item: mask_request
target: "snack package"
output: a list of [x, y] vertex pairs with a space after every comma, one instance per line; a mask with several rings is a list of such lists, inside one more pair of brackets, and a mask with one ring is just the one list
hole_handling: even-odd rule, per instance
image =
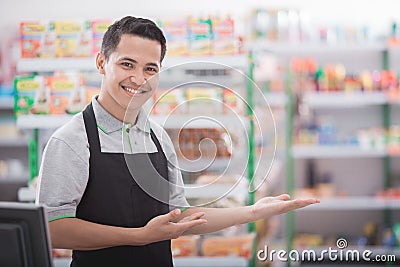
[[197, 20], [190, 17], [189, 22], [189, 55], [211, 55], [212, 27], [212, 23], [210, 19], [199, 19]]
[[187, 20], [167, 20], [159, 23], [163, 30], [166, 37], [167, 43], [168, 43], [167, 56], [181, 56], [188, 55], [189, 51], [188, 27]]
[[223, 90], [223, 94], [224, 114], [229, 114], [233, 115], [235, 113], [241, 115], [243, 115], [245, 106], [243, 101], [238, 94], [237, 94], [231, 89], [227, 88]]
[[221, 94], [222, 89], [217, 87], [205, 88], [198, 87], [200, 88], [193, 87], [186, 90], [187, 108], [188, 113], [193, 114], [222, 114], [223, 104]]
[[101, 48], [103, 37], [108, 28], [112, 23], [110, 20], [101, 19], [103, 20], [93, 20], [91, 21], [92, 41], [92, 55], [96, 55], [101, 49]]
[[[49, 94], [46, 93], [45, 89], [44, 76], [30, 75], [30, 76], [16, 77], [14, 81], [15, 95], [15, 114], [18, 118], [18, 116], [27, 114], [32, 113], [48, 113], [49, 99]], [[35, 105], [36, 109], [34, 107]]]
[[30, 22], [20, 22], [20, 36], [21, 58], [42, 58], [55, 57], [56, 47], [56, 35], [53, 21], [34, 21]]
[[71, 74], [65, 75], [47, 77], [48, 85], [50, 89], [51, 98], [50, 107], [50, 114], [65, 114], [67, 111], [71, 93], [79, 90], [79, 77], [75, 74]]
[[185, 113], [184, 95], [183, 90], [177, 89], [173, 90], [163, 89], [160, 88], [154, 93], [153, 98], [153, 105], [152, 110], [153, 114], [161, 114], [165, 115], [170, 114], [180, 114]]
[[56, 44], [56, 57], [90, 57], [92, 54], [92, 37], [91, 24], [89, 20], [85, 21], [55, 21], [55, 30], [57, 35]]
[[217, 236], [215, 237], [208, 237], [203, 240], [202, 247], [202, 256], [237, 256], [244, 257], [248, 259], [252, 258], [251, 257], [253, 243], [255, 236], [254, 232], [249, 234], [246, 234], [238, 236], [232, 237]]
[[83, 77], [79, 77], [79, 85], [77, 86], [70, 92], [69, 101], [65, 111], [69, 114], [75, 114], [83, 110], [86, 105], [86, 90]]
[[213, 39], [212, 42], [212, 53], [215, 55], [232, 55], [236, 53], [235, 41], [234, 30], [234, 21], [229, 17], [225, 19], [218, 19], [220, 18], [213, 19], [212, 24]]
[[171, 242], [171, 246], [172, 256], [175, 257], [193, 256], [197, 256], [198, 252], [198, 250], [199, 236], [195, 235], [191, 235], [193, 236], [181, 236], [176, 239], [172, 239]]

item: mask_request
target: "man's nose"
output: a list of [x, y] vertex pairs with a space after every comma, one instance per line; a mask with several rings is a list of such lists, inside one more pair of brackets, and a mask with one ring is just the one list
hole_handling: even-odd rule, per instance
[[130, 76], [130, 81], [140, 86], [144, 84], [145, 82], [146, 84], [147, 79], [145, 78], [143, 74], [138, 71], [137, 71]]

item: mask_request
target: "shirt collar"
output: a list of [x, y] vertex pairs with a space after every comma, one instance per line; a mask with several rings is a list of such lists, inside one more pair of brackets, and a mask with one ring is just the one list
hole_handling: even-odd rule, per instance
[[[96, 96], [92, 98], [92, 103], [95, 116], [98, 127], [104, 132], [108, 134], [109, 133], [117, 131], [122, 129], [123, 123], [113, 116], [102, 107], [99, 103]], [[143, 108], [141, 108], [138, 114], [137, 120], [135, 125], [133, 126], [140, 130], [144, 132], [150, 133], [150, 123], [146, 114]]]

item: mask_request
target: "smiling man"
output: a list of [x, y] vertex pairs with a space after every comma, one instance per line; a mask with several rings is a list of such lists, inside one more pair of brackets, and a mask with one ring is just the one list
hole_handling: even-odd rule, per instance
[[[74, 116], [71, 121], [56, 131], [46, 145], [40, 170], [37, 202], [47, 207], [51, 240], [53, 247], [73, 249], [73, 260], [70, 266], [120, 266], [139, 266], [166, 267], [173, 266], [170, 245], [170, 240], [184, 234], [213, 232], [233, 225], [246, 223], [317, 203], [318, 199], [290, 200], [288, 195], [262, 198], [252, 206], [222, 209], [190, 207], [185, 199], [181, 174], [177, 167], [177, 159], [172, 142], [161, 127], [154, 123], [148, 121], [142, 106], [152, 96], [158, 85], [158, 76], [166, 50], [166, 42], [162, 31], [150, 20], [128, 16], [112, 24], [104, 35], [101, 52], [96, 56], [96, 66], [102, 77], [101, 90], [84, 111]], [[152, 185], [149, 190], [144, 191], [133, 176], [127, 162], [135, 162], [141, 177]], [[147, 158], [150, 165], [142, 164]]]

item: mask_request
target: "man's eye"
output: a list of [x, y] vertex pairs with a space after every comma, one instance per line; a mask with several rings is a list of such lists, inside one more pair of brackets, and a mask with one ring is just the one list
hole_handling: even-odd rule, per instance
[[151, 72], [157, 72], [157, 69], [151, 67], [147, 67], [146, 70], [146, 71]]
[[123, 66], [128, 68], [132, 68], [133, 66], [131, 63], [127, 62], [122, 62], [121, 65], [123, 65]]

